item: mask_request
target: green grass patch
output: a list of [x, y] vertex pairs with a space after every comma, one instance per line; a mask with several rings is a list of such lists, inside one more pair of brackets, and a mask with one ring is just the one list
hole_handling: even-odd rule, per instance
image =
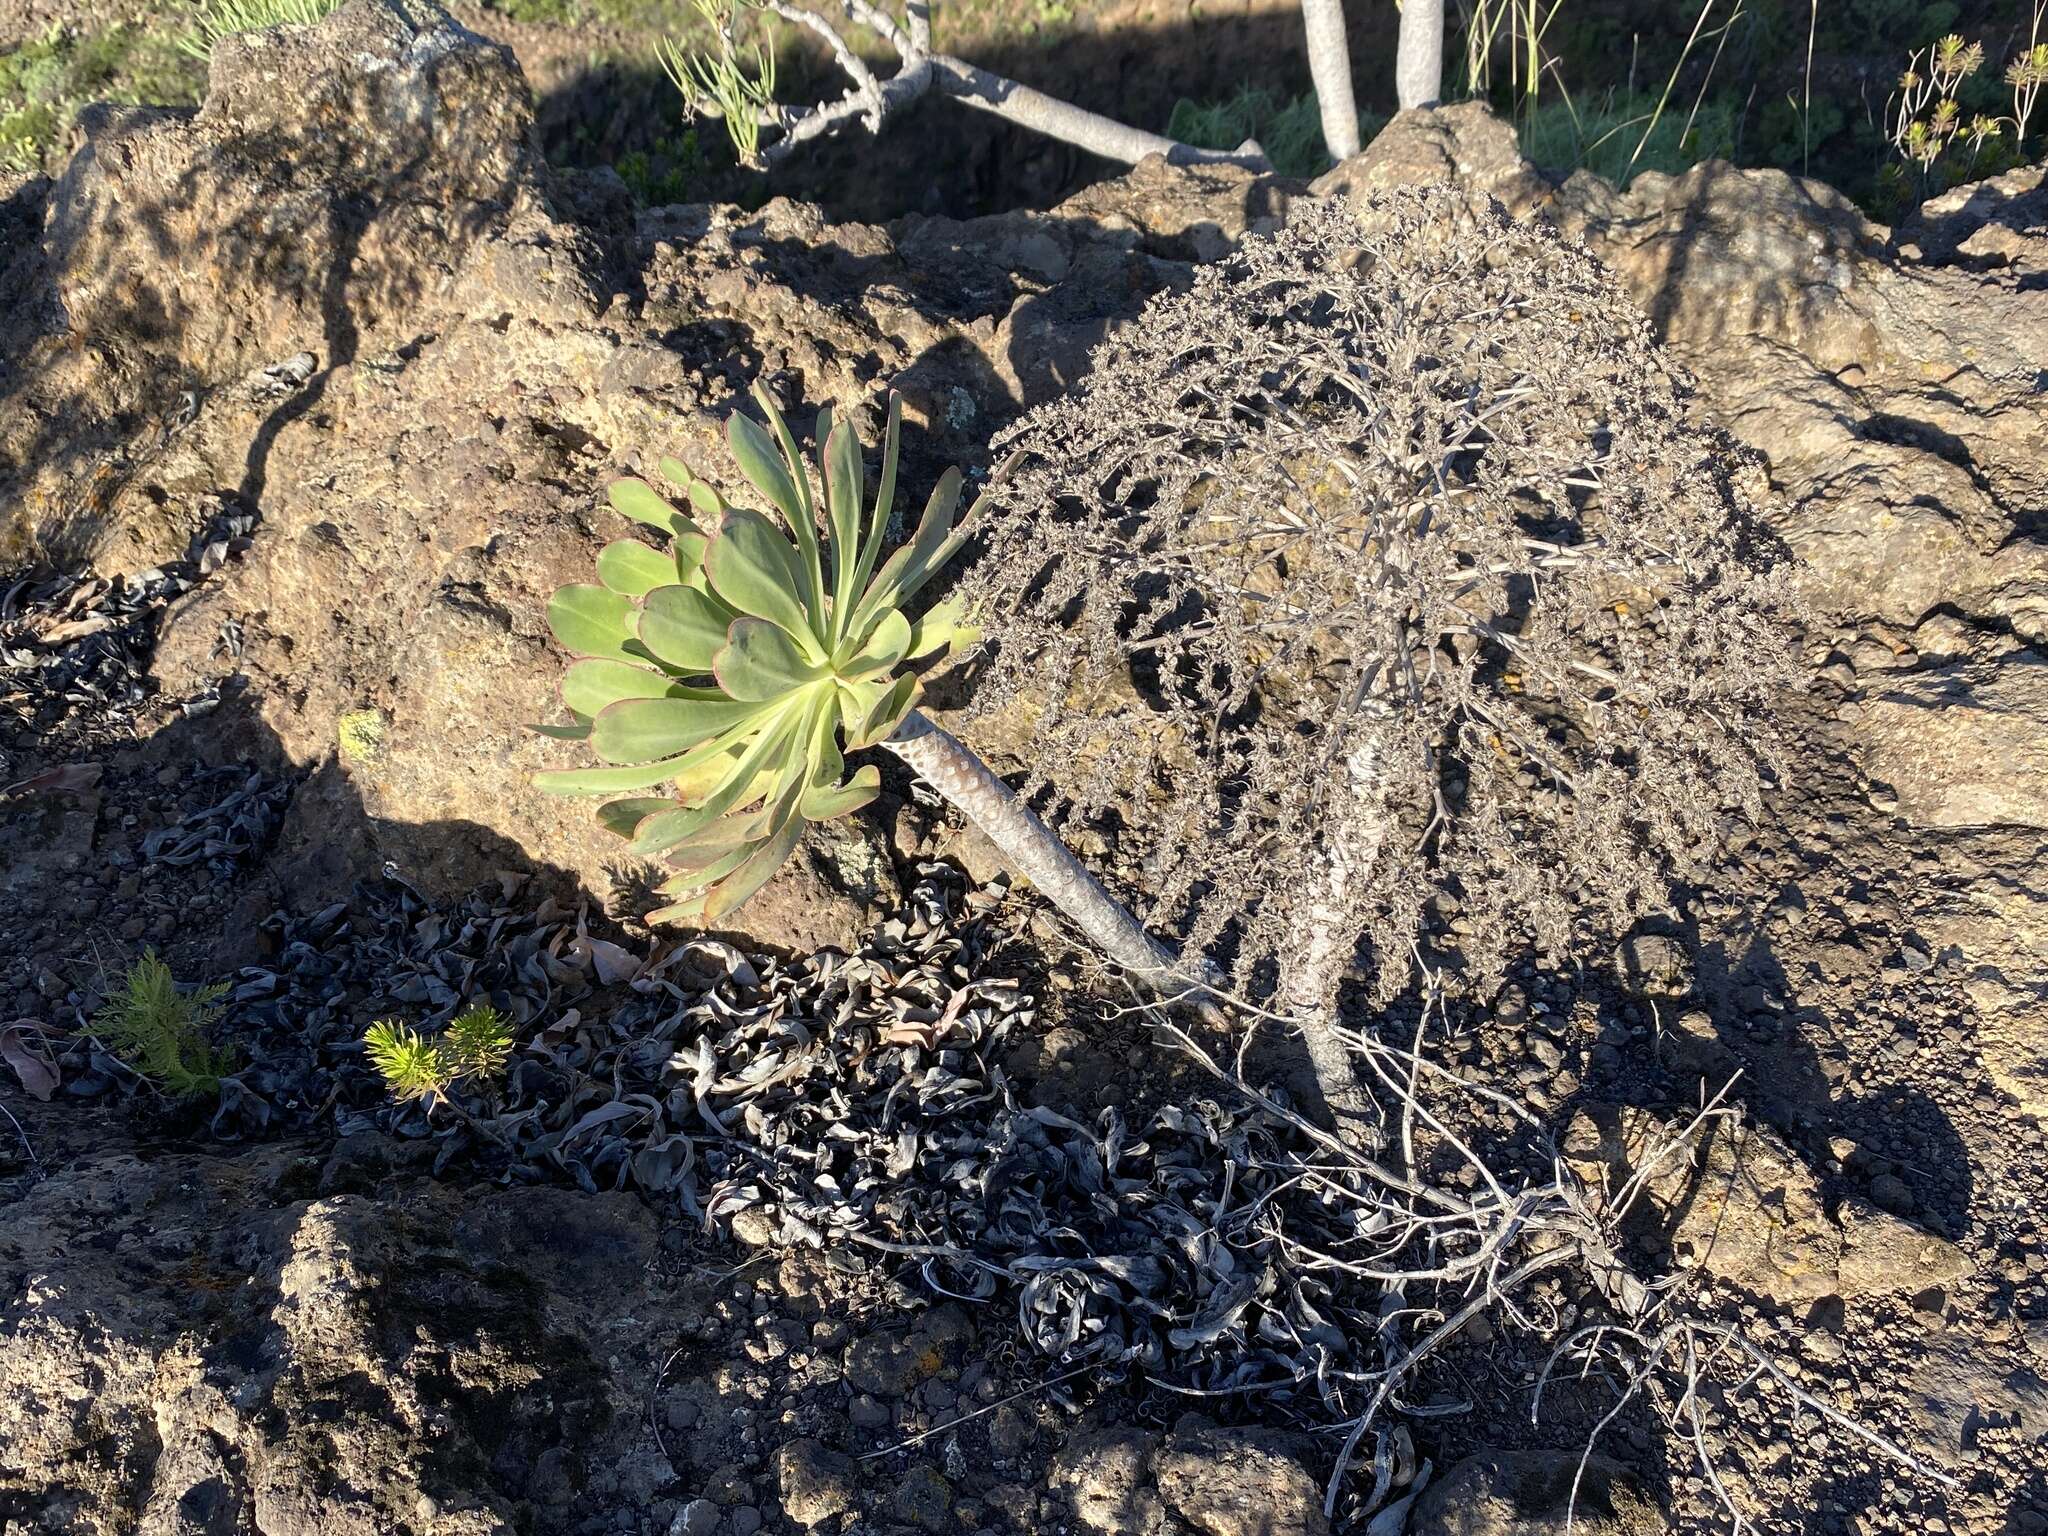
[[216, 42], [227, 36], [279, 26], [311, 26], [335, 9], [341, 0], [206, 0], [195, 15], [193, 28], [181, 44], [185, 51], [203, 60]]
[[[1291, 98], [1256, 87], [1246, 87], [1222, 102], [1199, 103], [1184, 98], [1175, 105], [1166, 128], [1167, 135], [1197, 148], [1231, 150], [1248, 138], [1257, 140], [1278, 173], [1309, 179], [1330, 167], [1331, 161], [1325, 150], [1318, 106], [1313, 93]], [[1369, 114], [1360, 114], [1360, 142], [1369, 141], [1385, 124], [1386, 119]]]
[[81, 107], [95, 101], [135, 104], [183, 105], [195, 102], [203, 82], [203, 67], [183, 51], [179, 37], [125, 25], [94, 33], [70, 33], [59, 24], [40, 37], [0, 53], [0, 166], [17, 171], [53, 168], [64, 149], [71, 125]]
[[659, 207], [688, 202], [699, 196], [710, 166], [700, 144], [697, 128], [691, 127], [672, 137], [663, 137], [647, 149], [636, 149], [620, 156], [614, 168], [635, 199], [642, 206]]
[[1666, 105], [1660, 114], [1656, 95], [1619, 93], [1611, 90], [1570, 100], [1554, 96], [1523, 116], [1517, 125], [1522, 154], [1540, 168], [1552, 171], [1589, 170], [1622, 187], [1642, 172], [1678, 173], [1706, 159], [1733, 157], [1735, 146], [1736, 108], [1729, 102], [1709, 98], [1694, 112], [1689, 104]]

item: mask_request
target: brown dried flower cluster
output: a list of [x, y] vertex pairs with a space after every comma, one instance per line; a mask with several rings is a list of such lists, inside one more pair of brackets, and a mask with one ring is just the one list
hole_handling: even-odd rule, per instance
[[1770, 708], [1792, 676], [1785, 561], [1756, 516], [1764, 481], [1754, 460], [1687, 416], [1687, 386], [1652, 341], [1642, 314], [1584, 251], [1447, 192], [1404, 192], [1358, 213], [1305, 203], [1278, 235], [1252, 239], [1104, 343], [1083, 386], [1028, 415], [996, 445], [1022, 454], [963, 586], [991, 637], [973, 711], [1033, 711], [1034, 795], [1070, 839], [1090, 828], [1110, 842], [1150, 924], [1206, 952], [1249, 995], [1326, 1008], [1345, 970], [1363, 960], [1382, 1000], [1407, 984], [1427, 902], [1459, 917], [1437, 955], [1484, 979], [1524, 948], [1562, 952], [1577, 931], [1610, 932], [1661, 906], [1758, 807], [1774, 772]]

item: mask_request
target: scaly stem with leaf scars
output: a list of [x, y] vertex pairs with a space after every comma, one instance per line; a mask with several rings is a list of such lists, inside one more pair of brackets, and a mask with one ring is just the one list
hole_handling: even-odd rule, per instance
[[1168, 997], [1187, 997], [1200, 989], [1181, 960], [1151, 936], [1029, 807], [965, 745], [918, 710], [913, 710], [884, 745], [963, 813], [991, 841], [1014, 871], [1027, 879], [1108, 958]]
[[1298, 1021], [1307, 1055], [1331, 1126], [1341, 1134], [1375, 1119], [1372, 1101], [1357, 1079], [1355, 1054], [1339, 1034], [1336, 994], [1355, 947], [1359, 924], [1347, 919], [1353, 894], [1371, 877], [1385, 841], [1388, 819], [1384, 807], [1384, 775], [1377, 750], [1369, 742], [1356, 749], [1345, 765], [1345, 786], [1361, 805], [1375, 805], [1376, 814], [1338, 820], [1332, 845], [1322, 854], [1323, 888], [1295, 919], [1295, 964], [1289, 968], [1282, 996], [1285, 1011]]
[[1442, 0], [1403, 0], [1396, 52], [1396, 82], [1398, 106], [1404, 111], [1435, 106], [1441, 102], [1444, 21]]
[[1326, 148], [1333, 159], [1341, 162], [1357, 154], [1361, 148], [1342, 0], [1303, 0], [1301, 4], [1311, 76], [1317, 98]]

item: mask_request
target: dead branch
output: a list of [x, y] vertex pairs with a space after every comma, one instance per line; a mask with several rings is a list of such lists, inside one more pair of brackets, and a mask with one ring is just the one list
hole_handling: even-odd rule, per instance
[[[725, 120], [743, 162], [766, 167], [779, 163], [806, 143], [856, 123], [876, 134], [913, 102], [935, 93], [1105, 158], [1131, 164], [1156, 154], [1175, 164], [1231, 164], [1262, 172], [1271, 168], [1263, 150], [1251, 139], [1229, 151], [1197, 148], [1087, 110], [932, 48], [928, 0], [906, 0], [902, 21], [868, 0], [832, 0], [844, 23], [870, 30], [896, 55], [897, 69], [880, 78], [851, 46], [841, 24], [791, 0], [698, 0], [698, 9], [716, 28], [722, 41], [718, 54], [686, 54], [673, 43], [664, 50], [664, 64], [694, 114]], [[781, 18], [821, 38], [850, 84], [841, 98], [816, 106], [789, 106], [772, 101], [772, 70], [758, 45], [749, 56], [738, 47], [738, 36], [755, 9]], [[775, 135], [764, 144], [762, 131]]]

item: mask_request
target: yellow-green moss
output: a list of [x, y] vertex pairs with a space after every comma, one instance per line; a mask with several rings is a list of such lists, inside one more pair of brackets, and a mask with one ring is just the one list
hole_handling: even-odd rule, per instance
[[374, 707], [346, 712], [340, 716], [337, 725], [338, 752], [344, 761], [354, 763], [371, 763], [382, 754], [388, 732], [388, 721], [382, 712]]

